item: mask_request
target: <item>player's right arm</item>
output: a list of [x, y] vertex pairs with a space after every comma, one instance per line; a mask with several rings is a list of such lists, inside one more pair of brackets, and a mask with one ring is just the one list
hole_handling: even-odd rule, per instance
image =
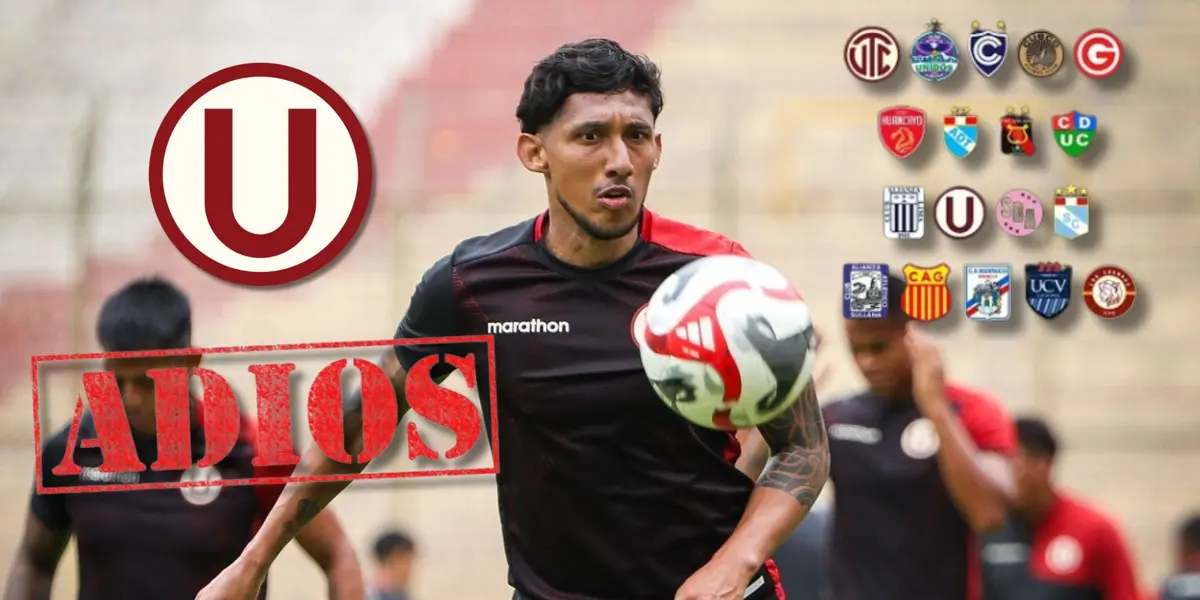
[[[67, 510], [64, 494], [38, 494], [35, 489], [32, 495], [21, 541], [7, 578], [3, 596], [3, 600], [49, 600], [54, 577], [59, 563], [72, 534], [70, 516]], [[51, 466], [61, 463], [66, 451], [67, 437], [65, 431], [48, 440], [43, 448], [42, 463], [45, 468], [41, 478], [45, 486], [52, 486], [58, 483], [56, 477], [48, 472]]]

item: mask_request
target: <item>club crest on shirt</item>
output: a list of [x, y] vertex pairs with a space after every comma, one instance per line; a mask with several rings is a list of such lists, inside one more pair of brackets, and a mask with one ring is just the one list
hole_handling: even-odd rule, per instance
[[639, 308], [635, 313], [631, 321], [631, 336], [635, 345], [639, 348], [642, 346], [647, 326], [647, 317], [645, 313], [648, 307], [648, 303]]
[[915, 420], [906, 427], [901, 435], [900, 444], [902, 451], [911, 458], [919, 460], [930, 458], [936, 454], [940, 446], [940, 442], [934, 425], [929, 419], [920, 418]]
[[1078, 541], [1069, 535], [1060, 535], [1052, 540], [1047, 546], [1044, 557], [1047, 568], [1052, 572], [1059, 575], [1068, 575], [1078, 569], [1082, 562], [1083, 555], [1082, 548]]
[[[180, 489], [184, 499], [191, 504], [198, 506], [202, 506], [212, 503], [220, 494], [222, 487], [218, 486], [206, 486], [202, 487], [184, 487]], [[222, 479], [219, 471], [214, 467], [199, 467], [194, 465], [183, 472], [180, 479], [182, 483], [195, 482], [216, 482]]]

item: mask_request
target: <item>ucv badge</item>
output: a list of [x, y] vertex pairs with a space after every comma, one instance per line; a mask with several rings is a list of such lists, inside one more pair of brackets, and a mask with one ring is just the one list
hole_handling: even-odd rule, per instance
[[1012, 270], [1010, 265], [993, 264], [991, 265], [965, 265], [965, 290], [966, 296], [965, 309], [967, 318], [978, 321], [998, 321], [1010, 319], [1011, 313], [1010, 295]]
[[1068, 239], [1075, 239], [1089, 233], [1089, 200], [1087, 190], [1071, 185], [1065, 189], [1057, 189], [1056, 194], [1054, 211], [1055, 225], [1055, 233]]
[[1033, 122], [1029, 116], [1029, 108], [1023, 106], [1019, 115], [1013, 107], [1007, 107], [1005, 116], [1001, 120], [1001, 150], [1004, 154], [1013, 155], [1033, 155], [1035, 151], [1033, 127]]
[[970, 154], [976, 147], [978, 140], [978, 119], [976, 115], [969, 114], [970, 107], [952, 107], [951, 113], [944, 118], [944, 143], [951, 154], [960, 159]]
[[1025, 265], [1026, 287], [1026, 300], [1031, 309], [1040, 316], [1047, 319], [1052, 319], [1063, 313], [1069, 305], [1071, 292], [1072, 267], [1049, 261]]
[[1095, 136], [1097, 125], [1097, 120], [1095, 116], [1081, 113], [1076, 110], [1066, 114], [1054, 116], [1052, 122], [1056, 143], [1065, 153], [1072, 157], [1078, 157], [1090, 147]]
[[1007, 56], [1008, 40], [1005, 23], [1001, 20], [997, 25], [997, 30], [980, 30], [980, 21], [972, 21], [972, 32], [969, 39], [970, 56], [975, 67], [984, 77], [992, 77], [1002, 66]]

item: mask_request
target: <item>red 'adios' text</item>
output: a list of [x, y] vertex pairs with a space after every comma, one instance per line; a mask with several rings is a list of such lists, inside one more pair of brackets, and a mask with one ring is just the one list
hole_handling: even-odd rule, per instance
[[[226, 347], [182, 350], [35, 356], [33, 360], [37, 493], [69, 493], [214, 486], [278, 484], [296, 481], [337, 481], [428, 476], [492, 474], [499, 470], [494, 400], [491, 404], [491, 467], [378, 472], [344, 475], [279, 477], [92, 486], [44, 487], [43, 468], [60, 477], [80, 474], [83, 468], [75, 462], [74, 447], [99, 449], [102, 460], [97, 469], [101, 473], [139, 473], [147, 470], [170, 471], [212, 467], [226, 458], [244, 434], [244, 423], [251, 423], [257, 450], [254, 467], [289, 467], [301, 460], [293, 442], [292, 407], [303, 402], [313, 444], [331, 459], [346, 464], [371, 462], [393, 443], [401, 416], [389, 373], [373, 362], [352, 356], [332, 360], [318, 371], [305, 393], [293, 389], [297, 376], [296, 351], [320, 352], [327, 358], [332, 350], [349, 355], [355, 350], [404, 345], [437, 345], [445, 353], [424, 357], [408, 370], [404, 389], [406, 401], [418, 418], [407, 423], [405, 431], [408, 459], [457, 460], [477, 445], [484, 431], [481, 410], [467, 397], [434, 381], [431, 370], [442, 361], [450, 364], [474, 391], [486, 385], [495, 399], [494, 375], [485, 382], [477, 381], [484, 346], [489, 366], [494, 366], [494, 351], [490, 336], [246, 347]], [[234, 370], [215, 366], [148, 368], [144, 375], [153, 381], [157, 458], [148, 466], [139, 458], [117, 376], [113, 371], [88, 370], [82, 374], [83, 393], [77, 399], [65, 457], [56, 466], [43, 464], [39, 387], [40, 372], [50, 363], [74, 361], [109, 361], [237, 354], [254, 357], [252, 364]], [[345, 447], [343, 371], [354, 368], [361, 378], [363, 450], [353, 457]], [[247, 373], [253, 376], [256, 419], [244, 420], [231, 380]], [[439, 454], [426, 439], [435, 425], [453, 432], [454, 446]], [[205, 443], [205, 455], [193, 464], [191, 433], [194, 415], [199, 415]], [[94, 423], [95, 438], [78, 439], [85, 401]], [[192, 379], [200, 381], [199, 411], [193, 411]]]

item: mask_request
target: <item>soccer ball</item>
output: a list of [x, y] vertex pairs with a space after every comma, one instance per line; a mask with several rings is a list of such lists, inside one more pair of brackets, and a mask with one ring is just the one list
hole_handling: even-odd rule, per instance
[[792, 284], [778, 271], [763, 263], [743, 256], [721, 255], [695, 260], [665, 280], [634, 319], [633, 332], [645, 371], [655, 391], [670, 408], [692, 423], [714, 429], [729, 430], [763, 424], [792, 406], [808, 384], [815, 361], [815, 334], [810, 310]]

